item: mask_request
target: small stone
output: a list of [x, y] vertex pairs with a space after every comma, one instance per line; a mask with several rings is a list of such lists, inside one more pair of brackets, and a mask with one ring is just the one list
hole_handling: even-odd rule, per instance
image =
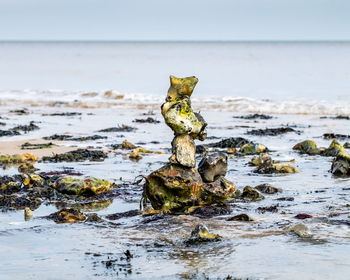
[[275, 187], [270, 184], [266, 184], [268, 183], [264, 184], [260, 184], [254, 188], [261, 192], [264, 193], [269, 194], [273, 194], [278, 192], [282, 192], [282, 189]]
[[305, 213], [302, 213], [298, 214], [294, 217], [297, 219], [306, 219], [311, 218], [314, 216]]
[[227, 221], [253, 221], [253, 220], [249, 215], [242, 213], [244, 214], [239, 214], [234, 216], [227, 219]]
[[32, 219], [34, 214], [32, 210], [28, 207], [25, 207], [24, 212], [24, 217], [25, 221], [28, 221]]
[[245, 144], [240, 148], [239, 152], [244, 155], [248, 155], [257, 154], [263, 153], [267, 151], [267, 149], [264, 145], [260, 144], [256, 144], [248, 143], [249, 144]]
[[225, 176], [227, 172], [227, 154], [223, 153], [215, 153], [211, 155], [206, 155], [200, 162], [198, 166], [198, 170], [204, 182], [214, 182], [217, 178], [221, 176]]
[[196, 149], [194, 141], [191, 137], [191, 136], [187, 134], [183, 134], [175, 137], [172, 142], [172, 155], [170, 158], [170, 162], [173, 163], [177, 163], [186, 167], [195, 167], [196, 163], [195, 155], [196, 153]]
[[259, 201], [264, 199], [264, 196], [262, 195], [255, 189], [250, 186], [245, 186], [241, 195], [241, 198], [245, 199], [243, 200], [255, 201]]
[[309, 229], [303, 224], [297, 224], [292, 226], [288, 228], [287, 227], [287, 232], [293, 233], [302, 238], [310, 238], [311, 236], [310, 232], [309, 234]]
[[191, 232], [191, 236], [186, 242], [188, 245], [201, 243], [206, 242], [218, 241], [222, 238], [217, 234], [211, 233], [205, 225], [197, 225], [193, 231]]

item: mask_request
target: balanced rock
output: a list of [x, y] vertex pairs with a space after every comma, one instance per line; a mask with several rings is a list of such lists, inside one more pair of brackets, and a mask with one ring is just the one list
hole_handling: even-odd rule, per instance
[[227, 172], [227, 154], [223, 153], [215, 153], [211, 155], [205, 155], [203, 159], [200, 162], [198, 166], [198, 170], [202, 177], [203, 181], [208, 182], [214, 182], [217, 178], [221, 176], [225, 176]]
[[177, 163], [186, 167], [195, 167], [196, 163], [196, 157], [195, 159], [196, 149], [195, 144], [193, 139], [187, 134], [182, 134], [184, 135], [179, 135], [174, 138], [172, 142], [172, 153], [173, 153], [169, 160], [172, 163]]

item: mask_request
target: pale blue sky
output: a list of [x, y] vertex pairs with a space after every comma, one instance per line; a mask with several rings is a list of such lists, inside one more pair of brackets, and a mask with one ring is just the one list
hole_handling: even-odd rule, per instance
[[0, 40], [350, 40], [350, 0], [198, 0], [180, 0], [174, 1], [158, 0], [13, 0], [0, 0]]

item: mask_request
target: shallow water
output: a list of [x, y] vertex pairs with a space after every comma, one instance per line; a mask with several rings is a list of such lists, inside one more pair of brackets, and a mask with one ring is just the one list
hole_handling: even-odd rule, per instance
[[[287, 175], [259, 175], [252, 172], [254, 168], [247, 165], [252, 156], [230, 157], [227, 178], [235, 183], [240, 190], [247, 185], [255, 186], [261, 183], [270, 183], [283, 189], [282, 193], [266, 195], [264, 201], [247, 203], [234, 201], [230, 203], [232, 214], [210, 218], [200, 218], [188, 215], [170, 216], [156, 218], [137, 216], [99, 224], [94, 223], [56, 224], [52, 221], [40, 218], [58, 210], [53, 204], [43, 205], [34, 212], [35, 218], [25, 223], [22, 211], [0, 212], [0, 254], [2, 258], [0, 273], [1, 279], [172, 279], [215, 278], [222, 278], [228, 275], [253, 279], [347, 279], [350, 272], [350, 261], [348, 254], [350, 247], [350, 233], [349, 229], [350, 201], [349, 196], [350, 178], [334, 178], [329, 171], [332, 159], [327, 157], [300, 155], [291, 149], [296, 143], [306, 139], [313, 139], [321, 146], [328, 146], [331, 141], [322, 139], [322, 134], [330, 132], [348, 134], [349, 120], [320, 119], [320, 115], [276, 115], [270, 120], [244, 120], [231, 117], [240, 114], [226, 111], [207, 110], [201, 112], [209, 124], [208, 135], [223, 138], [241, 136], [266, 145], [271, 151], [272, 159], [287, 161], [295, 158], [300, 173]], [[133, 119], [138, 118], [149, 109], [146, 105], [143, 109], [78, 109], [83, 115], [72, 117], [44, 117], [40, 114], [56, 111], [67, 111], [68, 108], [30, 107], [31, 114], [23, 116], [8, 114], [10, 107], [1, 107], [1, 116], [8, 116], [7, 125], [25, 124], [32, 120], [40, 120], [40, 130], [19, 136], [0, 138], [0, 144], [8, 140], [35, 139], [53, 134], [69, 132], [78, 135], [91, 135], [100, 129], [122, 124], [138, 127], [137, 132], [121, 133], [105, 133], [108, 139], [75, 144], [79, 146], [90, 146], [104, 148], [113, 143], [120, 143], [126, 139], [134, 143], [143, 142], [142, 147], [168, 153], [161, 155], [156, 154], [144, 156], [140, 162], [133, 162], [125, 155], [110, 153], [108, 159], [102, 162], [62, 163], [40, 163], [36, 165], [42, 171], [60, 170], [64, 167], [72, 167], [83, 174], [112, 180], [121, 185], [120, 196], [114, 199], [112, 203], [102, 210], [86, 209], [87, 212], [95, 212], [102, 216], [139, 208], [142, 187], [131, 183], [139, 175], [145, 175], [161, 166], [167, 161], [172, 133], [165, 124], [142, 124], [132, 123]], [[223, 236], [221, 241], [206, 244], [186, 246], [184, 242], [189, 236], [194, 226], [203, 222], [214, 232]], [[278, 136], [253, 136], [244, 134], [254, 128], [277, 127], [288, 124], [301, 131], [300, 135], [293, 132]], [[286, 228], [297, 223], [305, 224], [312, 234], [312, 238], [302, 238], [286, 232]], [[253, 222], [226, 221], [226, 218], [240, 213], [247, 213], [253, 218]], [[278, 213], [258, 212], [257, 207], [277, 206]], [[298, 220], [293, 217], [300, 213], [308, 213], [314, 217], [310, 219]], [[17, 173], [16, 169], [1, 170], [2, 175]], [[127, 249], [134, 257], [127, 261], [123, 253]], [[278, 201], [279, 197], [293, 197], [295, 201]], [[155, 119], [163, 120], [157, 109]], [[204, 142], [219, 141], [213, 139]], [[152, 145], [151, 141], [160, 141]]]

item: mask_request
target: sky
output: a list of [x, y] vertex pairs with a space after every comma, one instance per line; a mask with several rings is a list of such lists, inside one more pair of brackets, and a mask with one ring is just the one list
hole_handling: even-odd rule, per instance
[[178, 41], [217, 40], [239, 41], [252, 40], [350, 40], [350, 0], [194, 0], [48, 0], [0, 0], [0, 40], [102, 40], [153, 41], [174, 40]]

